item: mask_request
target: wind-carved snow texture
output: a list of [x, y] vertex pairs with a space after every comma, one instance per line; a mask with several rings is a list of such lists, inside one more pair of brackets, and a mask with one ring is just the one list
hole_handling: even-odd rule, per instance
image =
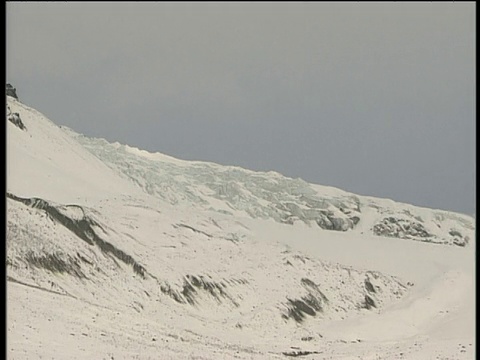
[[[23, 199], [7, 192], [7, 198], [44, 211], [49, 218], [59, 223], [75, 234], [77, 237], [91, 245], [96, 245], [106, 254], [110, 254], [127, 265], [131, 265], [135, 272], [144, 278], [146, 271], [143, 266], [133, 259], [132, 257], [97, 235], [96, 228], [105, 232], [101, 225], [86, 215], [82, 207], [77, 205], [63, 206], [65, 207], [55, 206], [44, 200], [36, 198], [30, 199]], [[28, 258], [35, 264], [42, 266], [54, 267], [65, 262], [50, 254], [43, 257], [37, 257], [29, 254]], [[78, 267], [78, 262], [73, 263]]]
[[[99, 223], [80, 206], [55, 204], [39, 198], [26, 199], [7, 193], [9, 204], [9, 221], [7, 225], [7, 241], [8, 245], [7, 262], [10, 269], [17, 269], [25, 265], [36, 274], [35, 268], [52, 274], [61, 273], [75, 277], [81, 280], [96, 281], [95, 273], [88, 270], [94, 267], [104, 273], [107, 266], [98, 261], [98, 250], [120, 269], [119, 260], [130, 266], [133, 271], [145, 280], [147, 269], [131, 256], [104, 239], [99, 234], [108, 234], [107, 226]], [[331, 305], [338, 313], [337, 303], [341, 303], [343, 312], [359, 309], [366, 292], [361, 279], [368, 275], [359, 275], [355, 271], [314, 261], [305, 256], [299, 255], [288, 256], [273, 248], [268, 259], [263, 257], [259, 260], [267, 270], [263, 270], [263, 276], [276, 276], [277, 280], [270, 280], [272, 288], [256, 289], [256, 293], [277, 291], [277, 302], [270, 304], [271, 308], [287, 306], [286, 314], [281, 310], [277, 315], [286, 319], [291, 318], [299, 322], [303, 321], [304, 315], [316, 316], [316, 312], [323, 312], [323, 308], [329, 301], [326, 296], [313, 281], [305, 276], [314, 271], [318, 274], [328, 272], [330, 280], [334, 275], [341, 283], [347, 283], [345, 290], [349, 293], [354, 289], [352, 295], [345, 297], [351, 300], [350, 306], [345, 304], [341, 289], [325, 285], [325, 292], [338, 301]], [[238, 289], [259, 285], [257, 276], [235, 277], [233, 273], [228, 277], [195, 274], [175, 275], [175, 281], [162, 279], [162, 273], [151, 273], [150, 277], [156, 279], [161, 293], [170, 297], [177, 303], [187, 305], [200, 305], [207, 296], [219, 305], [226, 301], [237, 308], [241, 306], [241, 296], [234, 294]], [[66, 251], [70, 247], [55, 241], [55, 237], [48, 242], [45, 238], [49, 233], [38, 235], [44, 227], [38, 228], [22, 225], [27, 223], [35, 224], [31, 216], [43, 219], [59, 231], [58, 226], [65, 228], [71, 234], [69, 238], [73, 240], [78, 239], [71, 251]], [[210, 239], [215, 237], [200, 229], [200, 225], [182, 225], [173, 224], [172, 228], [181, 231], [185, 229], [191, 231], [190, 239]], [[404, 289], [397, 280], [389, 279], [381, 287], [388, 288], [392, 286], [396, 294], [402, 294]], [[11, 221], [15, 218], [16, 208], [22, 214], [31, 214], [22, 221]], [[225, 237], [216, 232], [215, 239], [221, 243]], [[204, 250], [214, 256], [225, 256], [222, 252], [218, 255], [213, 251]], [[231, 244], [238, 253], [239, 242]], [[19, 208], [12, 205], [12, 201], [24, 205]], [[224, 264], [222, 274], [228, 272], [228, 265]], [[200, 242], [194, 251], [200, 250], [204, 245]], [[27, 237], [31, 239], [25, 248], [25, 241]], [[92, 246], [97, 258], [92, 258]], [[145, 291], [153, 292], [148, 285]], [[222, 270], [217, 264], [215, 271]], [[232, 295], [231, 288], [237, 288]], [[46, 247], [49, 242], [53, 249]], [[344, 278], [344, 273], [348, 273], [348, 277]], [[208, 271], [208, 264], [203, 267]], [[14, 270], [12, 274], [19, 275]], [[20, 274], [20, 280], [25, 278]], [[170, 267], [176, 266], [172, 263]]]
[[[336, 359], [350, 358], [415, 359], [433, 358], [466, 359], [474, 353], [468, 324], [473, 320], [471, 267], [474, 262], [474, 219], [450, 212], [420, 208], [383, 199], [365, 197], [288, 178], [274, 172], [262, 173], [207, 163], [183, 161], [84, 136], [56, 126], [40, 114], [8, 96], [7, 105], [22, 118], [28, 134], [8, 120], [7, 157], [7, 223], [6, 244], [8, 331], [8, 353], [10, 358], [160, 358], [257, 359], [312, 356]], [[438, 337], [432, 332], [442, 328]]]
[[[326, 319], [344, 318], [365, 308], [362, 304], [368, 291], [364, 284], [366, 279], [374, 276], [379, 292], [373, 295], [381, 308], [383, 304], [398, 300], [407, 289], [398, 279], [371, 272], [364, 272], [311, 259], [305, 255], [282, 250], [277, 245], [257, 252], [240, 233], [237, 242], [226, 241], [220, 223], [215, 222], [216, 232], [206, 233], [199, 222], [181, 226], [172, 223], [173, 236], [166, 236], [173, 240], [172, 244], [189, 242], [187, 247], [174, 248], [159, 262], [158, 258], [144, 258], [145, 266], [125, 252], [101, 237], [115, 238], [112, 226], [95, 219], [94, 212], [77, 205], [63, 205], [36, 198], [26, 199], [7, 193], [8, 207], [7, 236], [7, 272], [11, 280], [50, 290], [110, 307], [119, 305], [117, 299], [124, 299], [133, 288], [136, 294], [125, 303], [139, 313], [154, 303], [172, 300], [169, 306], [195, 309], [200, 316], [206, 308], [217, 308], [216, 314], [226, 321], [233, 321], [241, 327], [261, 328], [266, 321], [276, 323], [277, 329], [291, 320], [302, 324], [306, 317]], [[200, 273], [188, 263], [198, 257], [219, 261], [202, 264]], [[121, 261], [140, 277], [132, 282], [127, 268], [120, 266]], [[107, 288], [116, 295], [112, 298], [102, 293]], [[181, 236], [188, 230], [188, 237]], [[225, 258], [231, 259], [227, 264]]]
[[231, 284], [245, 284], [249, 281], [242, 279], [237, 279], [223, 280], [219, 282], [216, 282], [209, 277], [200, 275], [186, 275], [183, 280], [183, 283], [180, 290], [175, 290], [167, 283], [161, 284], [160, 288], [163, 293], [168, 295], [177, 302], [183, 304], [187, 303], [191, 305], [198, 305], [197, 293], [203, 292], [214, 298], [218, 303], [227, 300], [237, 307], [240, 305], [228, 294], [227, 289]]
[[[98, 303], [121, 302], [118, 297], [112, 299], [104, 284], [117, 281], [119, 286], [134, 274], [138, 275], [130, 286], [130, 290], [141, 287], [140, 281], [148, 277], [147, 270], [131, 256], [105, 239], [112, 235], [106, 227], [99, 224], [79, 206], [63, 206], [40, 199], [23, 199], [7, 192], [7, 255], [6, 259], [8, 276], [12, 280], [87, 301]], [[131, 306], [136, 297], [132, 297], [127, 306]]]

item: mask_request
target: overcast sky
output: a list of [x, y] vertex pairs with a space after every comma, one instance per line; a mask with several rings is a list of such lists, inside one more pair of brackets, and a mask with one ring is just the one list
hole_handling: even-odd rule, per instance
[[256, 170], [273, 170], [314, 183], [333, 186], [359, 194], [388, 198], [417, 205], [472, 214], [475, 210], [475, 120], [475, 2], [375, 3], [233, 3], [84, 3], [54, 2], [44, 3], [6, 2], [7, 78], [17, 89], [20, 100], [42, 112], [57, 124], [69, 126], [78, 132], [189, 160], [204, 160]]

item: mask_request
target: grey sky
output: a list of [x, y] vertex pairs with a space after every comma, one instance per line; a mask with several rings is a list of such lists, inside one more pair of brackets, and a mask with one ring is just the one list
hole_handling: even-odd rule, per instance
[[272, 170], [318, 184], [335, 186], [355, 193], [388, 198], [418, 205], [472, 214], [475, 210], [475, 106], [475, 2], [434, 3], [233, 3], [42, 3], [8, 2], [6, 6], [7, 36], [7, 81], [14, 85], [21, 100], [42, 112], [58, 124], [68, 126], [79, 132], [186, 159], [205, 160], [257, 170]]

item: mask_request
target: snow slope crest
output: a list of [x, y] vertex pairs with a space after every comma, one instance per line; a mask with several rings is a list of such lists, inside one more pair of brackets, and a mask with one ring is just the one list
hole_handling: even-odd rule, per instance
[[435, 243], [465, 246], [473, 239], [474, 219], [468, 216], [451, 212], [418, 207], [389, 200], [356, 195], [336, 188], [310, 184], [300, 179], [293, 179], [274, 172], [255, 172], [238, 167], [224, 166], [206, 162], [177, 160], [159, 153], [152, 154], [148, 152], [117, 143], [112, 144], [103, 139], [90, 138], [69, 130], [70, 135], [122, 177], [141, 189], [147, 194], [173, 205], [191, 206], [195, 208], [206, 209], [234, 216], [248, 216], [253, 218], [270, 219], [280, 223], [292, 224], [300, 222], [310, 226], [317, 226], [324, 230], [347, 231]]
[[36, 196], [58, 201], [75, 201], [88, 198], [98, 198], [106, 194], [112, 194], [133, 191], [129, 183], [123, 181], [107, 166], [100, 160], [94, 156], [60, 127], [55, 124], [38, 111], [29, 107], [12, 97], [7, 96], [7, 108], [13, 113], [17, 114], [27, 129], [23, 130], [10, 121], [7, 122], [7, 190], [17, 195], [29, 197]]

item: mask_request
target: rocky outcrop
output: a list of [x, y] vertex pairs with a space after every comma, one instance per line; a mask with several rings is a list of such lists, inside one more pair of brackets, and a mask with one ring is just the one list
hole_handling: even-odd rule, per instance
[[170, 284], [165, 281], [160, 284], [160, 289], [163, 294], [170, 297], [178, 303], [183, 304], [198, 305], [202, 294], [205, 294], [216, 300], [218, 304], [222, 303], [224, 300], [228, 300], [237, 308], [239, 304], [228, 292], [228, 287], [236, 285], [244, 285], [248, 283], [248, 281], [244, 279], [222, 279], [219, 281], [214, 281], [212, 277], [200, 275], [187, 275], [183, 277], [183, 282], [180, 286]]
[[9, 96], [10, 96], [18, 100], [18, 97], [16, 93], [16, 90], [11, 84], [7, 83], [6, 86], [6, 95]]
[[[147, 270], [141, 265], [131, 256], [100, 237], [95, 230], [96, 228], [105, 231], [100, 224], [91, 218], [85, 215], [83, 208], [77, 205], [56, 206], [43, 199], [37, 198], [22, 198], [7, 192], [7, 198], [44, 211], [49, 218], [65, 227], [82, 240], [93, 246], [97, 245], [104, 254], [112, 256], [126, 264], [132, 266], [134, 272], [144, 278], [146, 277]], [[65, 261], [53, 256], [48, 256], [41, 258], [36, 258], [30, 257], [29, 262], [42, 267], [49, 267], [58, 271], [62, 270], [66, 265]], [[79, 208], [83, 214], [80, 219], [68, 215], [69, 208]], [[79, 264], [75, 262], [76, 267]]]
[[467, 236], [462, 235], [458, 230], [452, 229], [449, 231], [449, 235], [453, 238], [453, 244], [463, 247], [466, 246], [469, 242], [469, 237]]
[[421, 223], [419, 222], [404, 219], [400, 219], [393, 217], [386, 217], [379, 224], [374, 225], [373, 230], [374, 234], [380, 236], [394, 237], [406, 239], [426, 239], [434, 237], [434, 235], [429, 233]]
[[303, 287], [307, 290], [307, 294], [299, 299], [287, 299], [287, 312], [281, 316], [285, 319], [294, 319], [297, 323], [301, 323], [307, 315], [314, 317], [319, 313], [323, 312], [324, 308], [328, 302], [327, 298], [313, 281], [306, 278], [302, 278], [301, 283]]
[[343, 217], [337, 216], [332, 212], [322, 212], [316, 220], [317, 225], [321, 228], [327, 230], [342, 231], [346, 231], [350, 229], [353, 229], [355, 225], [359, 222], [360, 218], [358, 216], [354, 216], [350, 218]]
[[20, 117], [19, 113], [12, 113], [10, 108], [7, 104], [7, 120], [13, 123], [14, 125], [20, 129], [25, 131], [26, 130], [26, 126], [23, 123]]

